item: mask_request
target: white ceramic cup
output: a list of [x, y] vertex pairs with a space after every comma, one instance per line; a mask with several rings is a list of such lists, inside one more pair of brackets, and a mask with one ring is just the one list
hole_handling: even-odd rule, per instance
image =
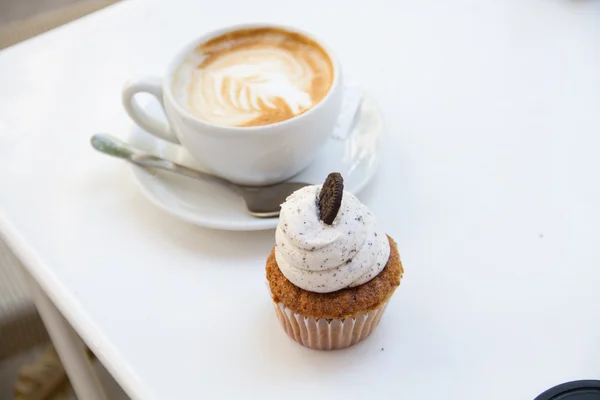
[[[205, 34], [185, 47], [171, 62], [166, 77], [162, 79], [145, 77], [131, 80], [125, 84], [122, 95], [123, 104], [130, 117], [143, 129], [160, 138], [176, 144], [180, 144], [195, 158], [212, 173], [235, 183], [254, 186], [267, 185], [288, 179], [309, 165], [330, 136], [335, 126], [340, 112], [343, 93], [342, 75], [339, 63], [327, 46], [311, 35], [290, 27], [261, 24], [259, 25], [241, 25], [224, 28]], [[172, 83], [175, 71], [191, 51], [200, 44], [228, 32], [257, 27], [275, 27], [302, 34], [316, 41], [325, 49], [333, 65], [334, 77], [332, 85], [327, 95], [311, 109], [304, 113], [284, 121], [262, 126], [242, 127], [219, 126], [195, 117], [175, 101], [172, 91]], [[158, 119], [144, 111], [133, 97], [140, 91], [154, 95], [162, 106], [168, 121]]]

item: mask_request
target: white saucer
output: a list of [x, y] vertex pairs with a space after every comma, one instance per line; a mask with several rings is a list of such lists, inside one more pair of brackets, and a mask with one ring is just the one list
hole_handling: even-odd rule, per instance
[[[145, 169], [139, 166], [131, 165], [135, 179], [146, 196], [155, 204], [166, 211], [184, 220], [203, 227], [227, 230], [262, 230], [275, 228], [278, 222], [278, 218], [261, 219], [250, 216], [246, 211], [243, 201], [236, 194], [221, 186], [195, 180], [163, 171]], [[345, 135], [337, 130], [311, 165], [290, 180], [316, 184], [321, 184], [330, 172], [339, 172], [344, 176], [345, 189], [356, 194], [366, 185], [373, 175], [377, 166], [384, 125], [380, 110], [373, 98], [363, 95], [352, 125]], [[131, 133], [129, 141], [136, 146], [176, 162], [201, 170], [204, 168], [181, 147], [158, 139], [136, 126]], [[162, 112], [156, 102], [151, 102], [146, 108], [149, 113], [160, 116]], [[347, 110], [343, 115], [353, 111]]]

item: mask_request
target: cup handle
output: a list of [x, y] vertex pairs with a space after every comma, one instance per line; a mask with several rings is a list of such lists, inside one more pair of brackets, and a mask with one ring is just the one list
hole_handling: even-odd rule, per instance
[[122, 92], [122, 101], [125, 109], [131, 118], [142, 128], [148, 132], [160, 138], [176, 144], [181, 144], [167, 122], [156, 118], [150, 115], [142, 109], [134, 97], [138, 93], [142, 92], [151, 94], [157, 99], [164, 111], [163, 91], [160, 79], [152, 77], [143, 77], [129, 80], [124, 86]]

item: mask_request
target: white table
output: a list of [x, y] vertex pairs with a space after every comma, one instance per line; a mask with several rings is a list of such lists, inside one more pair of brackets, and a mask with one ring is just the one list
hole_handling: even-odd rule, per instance
[[[138, 399], [254, 398], [371, 398], [529, 400], [550, 386], [569, 380], [598, 377], [600, 369], [600, 233], [600, 4], [596, 1], [543, 0], [401, 1], [342, 2], [310, 0], [287, 5], [277, 1], [126, 1], [0, 53], [0, 226], [6, 240], [16, 251], [35, 280], [36, 299], [82, 400], [101, 399], [71, 333], [60, 312], [132, 397]], [[325, 38], [339, 53], [347, 77], [364, 85], [379, 101], [387, 117], [389, 135], [378, 175], [361, 196], [399, 243], [406, 270], [405, 278], [377, 332], [362, 344], [346, 351], [324, 353], [307, 350], [287, 338], [276, 320], [264, 283], [263, 263], [273, 243], [273, 231], [246, 234], [205, 230], [177, 220], [148, 203], [134, 184], [127, 165], [94, 153], [87, 142], [93, 132], [110, 132], [125, 138], [132, 125], [119, 103], [122, 83], [136, 73], [160, 74], [179, 47], [199, 33], [227, 24], [261, 20], [295, 24]]]

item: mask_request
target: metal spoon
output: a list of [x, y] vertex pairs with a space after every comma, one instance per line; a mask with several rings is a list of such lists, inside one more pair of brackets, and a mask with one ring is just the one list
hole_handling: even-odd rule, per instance
[[298, 182], [286, 182], [264, 187], [247, 187], [238, 185], [213, 175], [195, 170], [151, 154], [147, 153], [108, 134], [94, 134], [91, 139], [92, 146], [100, 152], [129, 161], [140, 166], [160, 169], [202, 181], [207, 181], [225, 186], [239, 194], [242, 198], [250, 215], [261, 218], [277, 217], [280, 212], [280, 206], [290, 194], [309, 184]]

